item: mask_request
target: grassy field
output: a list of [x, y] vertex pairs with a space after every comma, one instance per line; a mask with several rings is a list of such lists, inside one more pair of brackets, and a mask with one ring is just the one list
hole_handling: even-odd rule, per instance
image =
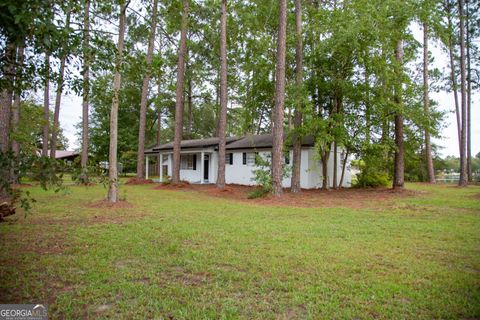
[[107, 192], [103, 187], [70, 187], [67, 194], [42, 191], [34, 186], [30, 190], [38, 201], [33, 212], [25, 219], [19, 214], [0, 226], [0, 303], [48, 303], [51, 318], [184, 319], [450, 319], [480, 318], [480, 187], [461, 188], [410, 184], [411, 196], [396, 197], [378, 204], [374, 199], [358, 208], [339, 206], [332, 208], [314, 208], [278, 207], [225, 199], [190, 190], [154, 190], [151, 185], [122, 186], [121, 194], [129, 202], [110, 209], [99, 202]]

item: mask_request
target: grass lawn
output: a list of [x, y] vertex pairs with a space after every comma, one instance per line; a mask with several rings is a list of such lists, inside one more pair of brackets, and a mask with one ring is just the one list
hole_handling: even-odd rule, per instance
[[87, 187], [71, 186], [67, 194], [41, 191], [37, 186], [29, 188], [38, 201], [32, 213], [25, 220], [20, 213], [0, 225], [0, 303], [49, 303], [50, 318], [181, 319], [373, 319], [452, 319], [480, 317], [480, 186], [462, 188], [408, 184], [411, 196], [392, 196], [390, 200], [378, 202], [373, 199], [358, 207], [344, 206], [303, 208], [271, 205], [216, 197], [194, 190], [154, 190], [152, 185], [122, 186], [121, 193], [129, 202], [110, 208], [98, 203], [107, 193], [102, 186]]

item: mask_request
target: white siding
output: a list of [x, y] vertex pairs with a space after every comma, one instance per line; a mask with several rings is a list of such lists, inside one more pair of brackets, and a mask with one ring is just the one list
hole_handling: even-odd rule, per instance
[[[322, 188], [322, 167], [320, 159], [316, 153], [314, 148], [303, 148], [301, 154], [301, 172], [300, 183], [302, 188], [309, 189]], [[254, 165], [243, 165], [243, 153], [255, 153], [251, 150], [227, 151], [227, 153], [232, 153], [233, 159], [233, 164], [226, 163], [225, 174], [227, 184], [255, 185], [254, 176], [253, 172], [257, 167]], [[195, 152], [197, 155], [196, 170], [180, 170], [180, 178], [191, 183], [200, 183], [202, 179], [201, 168], [201, 152]], [[216, 183], [218, 167], [218, 152], [209, 150], [204, 153], [209, 155], [209, 183]], [[350, 159], [348, 159], [343, 183], [343, 187], [351, 187]], [[328, 173], [330, 185], [332, 185], [333, 173], [333, 152], [331, 152], [328, 165]], [[342, 167], [341, 160], [341, 150], [338, 153], [338, 170], [337, 172], [338, 184], [341, 178]], [[173, 158], [172, 154], [168, 154], [168, 176], [172, 175]], [[291, 168], [290, 175], [282, 180], [282, 186], [289, 188], [291, 184]], [[258, 151], [262, 157], [266, 158], [272, 153], [268, 150]], [[293, 157], [292, 151], [290, 151], [290, 169]]]

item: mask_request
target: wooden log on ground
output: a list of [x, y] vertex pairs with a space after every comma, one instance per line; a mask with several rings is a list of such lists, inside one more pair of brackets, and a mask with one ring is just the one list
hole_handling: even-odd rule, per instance
[[16, 208], [7, 202], [2, 202], [0, 205], [0, 222], [5, 217], [15, 214], [16, 210]]

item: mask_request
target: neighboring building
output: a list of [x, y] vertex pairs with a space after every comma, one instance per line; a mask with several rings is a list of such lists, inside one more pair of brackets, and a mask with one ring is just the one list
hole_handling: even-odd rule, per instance
[[[266, 159], [271, 156], [272, 138], [271, 133], [261, 135], [249, 135], [239, 138], [227, 138], [226, 151], [226, 163], [225, 176], [227, 184], [255, 185], [254, 176], [254, 170], [259, 168], [255, 160], [257, 154]], [[182, 140], [181, 148], [180, 179], [186, 181], [199, 184], [216, 182], [218, 166], [218, 138], [207, 138], [194, 140]], [[309, 136], [302, 139], [301, 164], [301, 172], [300, 183], [302, 188], [313, 189], [322, 187], [322, 165], [315, 149], [313, 137]], [[159, 168], [161, 177], [172, 176], [173, 158], [173, 141], [145, 151], [147, 166], [148, 167], [149, 156], [154, 156], [162, 159]], [[341, 178], [343, 165], [344, 149], [338, 148], [338, 164], [337, 174], [338, 184]], [[351, 187], [350, 165], [347, 159], [342, 187]], [[333, 171], [333, 150], [329, 159], [328, 171], [330, 186], [332, 185]], [[291, 167], [292, 149], [284, 158], [285, 163]], [[290, 176], [283, 179], [283, 187], [290, 187], [291, 180]]]

